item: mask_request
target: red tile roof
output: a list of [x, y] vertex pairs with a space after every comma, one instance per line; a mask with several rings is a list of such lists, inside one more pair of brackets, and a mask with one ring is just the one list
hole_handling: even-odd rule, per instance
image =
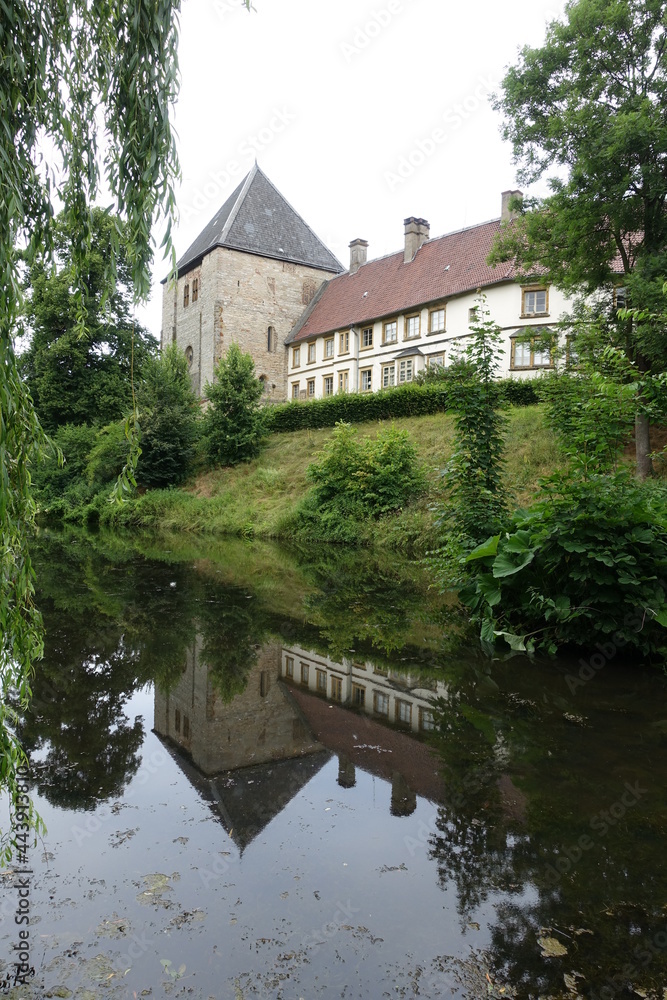
[[293, 332], [289, 340], [296, 341], [396, 314], [442, 299], [514, 278], [517, 272], [512, 263], [503, 264], [494, 269], [485, 263], [501, 224], [499, 219], [429, 240], [417, 252], [413, 260], [405, 264], [403, 251], [363, 264], [355, 274], [346, 273], [329, 280]]

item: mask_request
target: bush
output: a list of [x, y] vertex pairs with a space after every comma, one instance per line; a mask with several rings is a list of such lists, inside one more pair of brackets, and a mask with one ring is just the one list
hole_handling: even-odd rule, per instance
[[356, 430], [348, 424], [339, 423], [323, 449], [319, 459], [308, 467], [307, 477], [314, 485], [302, 504], [295, 518], [295, 525], [301, 535], [351, 542], [359, 540], [359, 526], [366, 520], [398, 509], [426, 489], [424, 473], [418, 462], [415, 448], [406, 432], [392, 427], [381, 430], [374, 440], [359, 441]]
[[144, 381], [138, 393], [139, 419], [141, 430], [141, 453], [137, 466], [136, 477], [139, 485], [161, 488], [182, 483], [190, 473], [198, 431], [199, 406], [191, 386], [187, 360], [184, 354], [175, 344], [171, 344], [158, 358], [149, 359], [144, 366]]
[[559, 473], [542, 483], [540, 500], [526, 511], [516, 511], [505, 534], [494, 536], [467, 557], [477, 576], [459, 595], [481, 627], [481, 638], [490, 641], [502, 636], [515, 649], [542, 648], [554, 653], [563, 643], [592, 648], [597, 642], [638, 651], [645, 655], [658, 654], [664, 658], [667, 644], [667, 492], [654, 484], [639, 484], [624, 474], [571, 479]]
[[[284, 432], [310, 428], [334, 427], [338, 422], [357, 423], [431, 414], [450, 409], [450, 402], [447, 389], [447, 379], [444, 375], [442, 380], [435, 380], [422, 384], [415, 382], [373, 393], [343, 393], [322, 399], [302, 402], [296, 401], [268, 407], [266, 411], [266, 429], [271, 432]], [[496, 382], [498, 397], [514, 405], [531, 405], [539, 402], [538, 393], [533, 382], [506, 379]]]
[[205, 392], [210, 404], [204, 419], [204, 439], [207, 458], [211, 465], [232, 465], [251, 460], [259, 453], [261, 439], [264, 433], [264, 413], [259, 404], [263, 391], [263, 383], [255, 375], [254, 363], [250, 354], [243, 354], [237, 344], [232, 344], [215, 368], [214, 383], [206, 383]]

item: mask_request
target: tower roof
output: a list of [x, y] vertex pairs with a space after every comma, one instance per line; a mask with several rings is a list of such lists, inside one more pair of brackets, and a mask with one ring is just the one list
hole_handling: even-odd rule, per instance
[[338, 274], [345, 269], [255, 163], [251, 170], [179, 260], [177, 266], [179, 276], [198, 264], [205, 255], [218, 246], [309, 266]]

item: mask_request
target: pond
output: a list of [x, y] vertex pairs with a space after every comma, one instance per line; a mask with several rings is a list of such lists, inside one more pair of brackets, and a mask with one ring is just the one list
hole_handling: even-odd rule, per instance
[[461, 646], [462, 624], [453, 605], [429, 589], [424, 573], [399, 559], [337, 549], [297, 551], [249, 542], [92, 536], [73, 532], [39, 534], [34, 553], [47, 642], [21, 732], [31, 759], [30, 790], [48, 832], [0, 877], [0, 991], [11, 998], [285, 998], [483, 997], [543, 1000], [667, 997], [666, 782], [667, 716], [665, 675], [601, 649], [586, 659], [556, 662], [494, 655]]

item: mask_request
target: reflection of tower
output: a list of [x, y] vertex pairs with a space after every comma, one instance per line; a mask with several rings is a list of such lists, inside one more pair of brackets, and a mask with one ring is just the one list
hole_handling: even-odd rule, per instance
[[304, 724], [301, 714], [283, 685], [276, 683], [280, 669], [281, 647], [275, 644], [267, 644], [258, 650], [256, 663], [248, 672], [245, 688], [230, 701], [226, 701], [217, 690], [202, 656], [202, 642], [198, 638], [188, 653], [181, 678], [168, 694], [155, 690], [154, 728], [159, 735], [167, 737], [190, 755], [197, 768], [206, 775], [303, 755], [321, 749]]
[[403, 775], [396, 770], [392, 775], [391, 814], [395, 816], [409, 816], [415, 811], [417, 803], [417, 798], [416, 794], [409, 786]]
[[356, 784], [355, 764], [344, 754], [338, 754], [339, 768], [337, 781], [339, 785], [344, 788], [353, 788]]

